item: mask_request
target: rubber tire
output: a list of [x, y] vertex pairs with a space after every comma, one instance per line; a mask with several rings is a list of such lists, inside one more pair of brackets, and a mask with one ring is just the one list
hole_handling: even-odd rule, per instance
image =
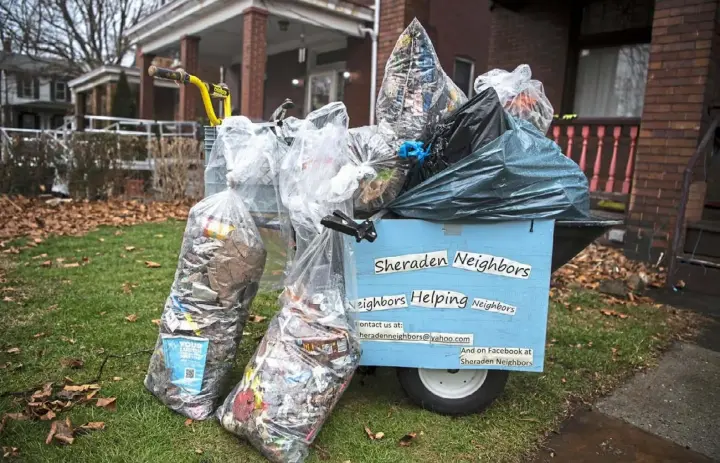
[[465, 397], [458, 399], [449, 399], [438, 396], [428, 390], [420, 378], [417, 368], [398, 368], [397, 373], [401, 386], [412, 401], [419, 406], [427, 410], [444, 415], [457, 416], [464, 416], [482, 412], [497, 398], [501, 395], [505, 387], [509, 374], [509, 370], [488, 370], [487, 377], [480, 389]]

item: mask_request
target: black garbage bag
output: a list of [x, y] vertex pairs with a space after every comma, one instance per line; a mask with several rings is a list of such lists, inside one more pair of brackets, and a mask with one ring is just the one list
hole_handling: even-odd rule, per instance
[[507, 117], [496, 93], [491, 87], [476, 95], [436, 125], [431, 127], [423, 138], [423, 144], [429, 148], [429, 154], [421, 161], [416, 161], [411, 169], [403, 189], [407, 190], [421, 183], [482, 148], [508, 130]]
[[542, 219], [583, 219], [589, 217], [589, 191], [587, 179], [576, 163], [562, 154], [558, 145], [546, 137], [528, 122], [507, 117], [508, 129], [498, 138], [437, 174], [402, 194], [386, 208], [404, 217], [438, 221], [472, 220], [481, 221]]

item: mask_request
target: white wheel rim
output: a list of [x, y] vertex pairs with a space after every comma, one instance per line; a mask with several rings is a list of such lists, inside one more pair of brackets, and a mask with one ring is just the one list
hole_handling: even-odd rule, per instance
[[449, 399], [459, 399], [464, 398], [478, 391], [483, 385], [487, 377], [487, 369], [462, 369], [458, 370], [436, 369], [424, 369], [420, 368], [418, 371], [419, 377], [424, 386], [433, 394], [442, 398]]

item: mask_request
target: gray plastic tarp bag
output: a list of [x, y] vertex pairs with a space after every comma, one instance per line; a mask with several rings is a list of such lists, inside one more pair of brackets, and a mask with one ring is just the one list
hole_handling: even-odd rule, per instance
[[389, 205], [388, 209], [404, 217], [438, 221], [470, 220], [481, 221], [542, 219], [584, 219], [589, 217], [589, 191], [587, 179], [576, 163], [562, 154], [558, 145], [546, 137], [528, 122], [508, 116], [509, 130], [495, 140], [443, 171], [405, 192]]

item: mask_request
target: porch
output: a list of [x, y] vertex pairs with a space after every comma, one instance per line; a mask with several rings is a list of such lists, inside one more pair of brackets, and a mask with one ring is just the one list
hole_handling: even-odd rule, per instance
[[[290, 98], [297, 104], [291, 115], [302, 116], [313, 109], [333, 101], [344, 100], [349, 108], [351, 121], [361, 124], [368, 122], [370, 93], [370, 38], [364, 38], [373, 19], [373, 9], [347, 0], [331, 1], [312, 0], [286, 1], [235, 0], [231, 1], [210, 0], [202, 2], [176, 0], [167, 3], [128, 32], [129, 41], [138, 46], [137, 65], [140, 70], [139, 95], [139, 117], [149, 119], [153, 113], [155, 86], [146, 71], [155, 56], [173, 57], [179, 66], [204, 80], [227, 83], [233, 100], [233, 110], [256, 120], [266, 119], [285, 98]], [[201, 121], [206, 117], [195, 89], [180, 86], [175, 118], [187, 121]]]

